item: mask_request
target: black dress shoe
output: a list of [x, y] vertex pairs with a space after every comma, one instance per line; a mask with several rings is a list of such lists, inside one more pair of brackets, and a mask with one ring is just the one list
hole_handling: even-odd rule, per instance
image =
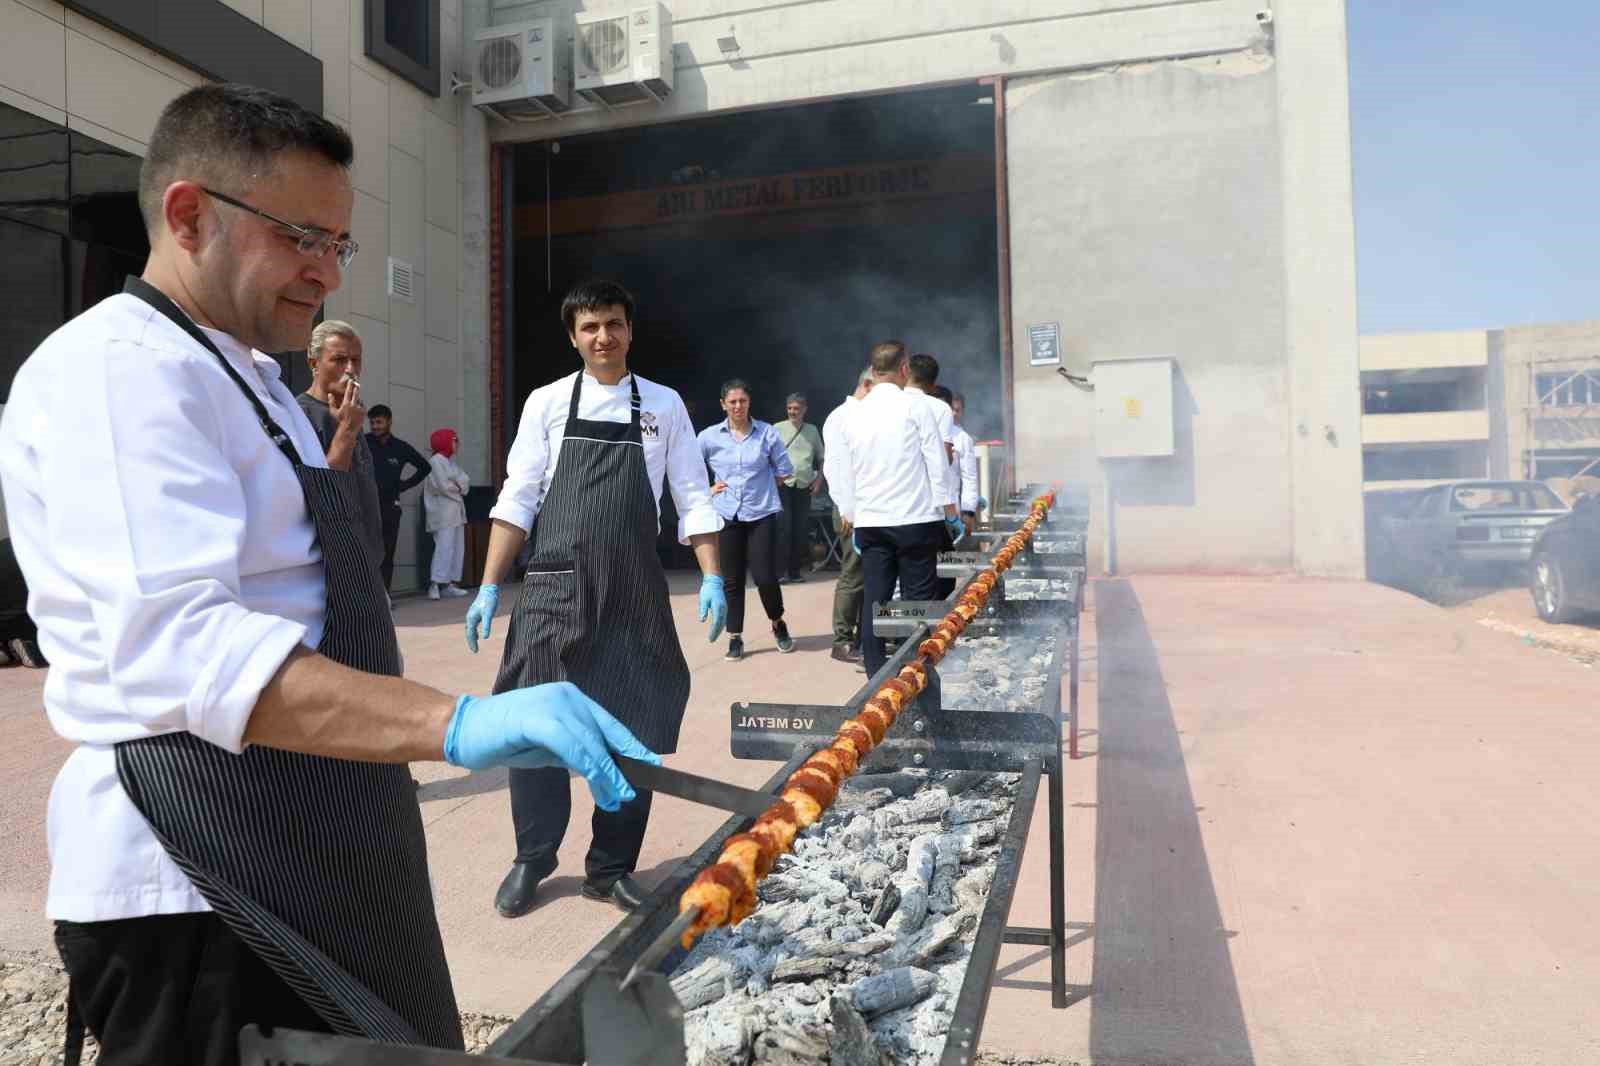
[[601, 887], [586, 880], [581, 887], [581, 895], [586, 898], [598, 901], [609, 902], [625, 911], [632, 911], [641, 905], [649, 894], [629, 876], [625, 875], [607, 887]]
[[840, 641], [833, 644], [831, 654], [833, 659], [849, 663], [860, 662], [862, 657], [859, 649], [847, 642]]
[[515, 863], [503, 880], [497, 892], [494, 903], [497, 913], [507, 918], [519, 917], [531, 911], [536, 903], [537, 888], [546, 875], [538, 873], [530, 864]]
[[16, 638], [9, 642], [8, 650], [13, 658], [18, 662], [27, 667], [36, 669], [48, 667], [48, 663], [35, 640], [21, 638]]

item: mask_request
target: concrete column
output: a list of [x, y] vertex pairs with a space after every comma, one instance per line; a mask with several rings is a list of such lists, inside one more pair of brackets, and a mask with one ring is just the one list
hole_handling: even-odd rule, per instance
[[1355, 577], [1364, 575], [1359, 365], [1346, 34], [1343, 0], [1281, 0], [1273, 6], [1281, 151], [1286, 310], [1285, 344], [1289, 365], [1294, 569], [1304, 574]]

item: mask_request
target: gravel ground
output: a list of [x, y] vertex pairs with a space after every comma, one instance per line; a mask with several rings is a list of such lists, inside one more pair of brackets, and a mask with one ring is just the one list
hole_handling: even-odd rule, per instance
[[[62, 1061], [62, 1049], [65, 1036], [67, 977], [58, 962], [47, 957], [14, 953], [0, 953], [0, 1066], [58, 1066]], [[462, 1021], [468, 1051], [480, 1052], [513, 1021], [509, 1018], [464, 1011]], [[86, 1043], [83, 1063], [95, 1063], [99, 1056], [91, 1036]]]

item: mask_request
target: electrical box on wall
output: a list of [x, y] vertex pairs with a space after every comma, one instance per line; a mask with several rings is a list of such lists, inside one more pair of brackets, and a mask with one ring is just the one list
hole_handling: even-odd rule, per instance
[[1175, 360], [1167, 356], [1100, 361], [1093, 364], [1092, 375], [1095, 403], [1095, 439], [1097, 454], [1101, 459], [1157, 457], [1171, 456], [1174, 452], [1174, 384]]

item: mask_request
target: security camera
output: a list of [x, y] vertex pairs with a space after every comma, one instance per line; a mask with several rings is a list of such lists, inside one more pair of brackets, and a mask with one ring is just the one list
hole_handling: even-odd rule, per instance
[[1255, 13], [1256, 20], [1261, 26], [1266, 27], [1271, 25], [1274, 17], [1272, 11], [1268, 10], [1260, 10]]

